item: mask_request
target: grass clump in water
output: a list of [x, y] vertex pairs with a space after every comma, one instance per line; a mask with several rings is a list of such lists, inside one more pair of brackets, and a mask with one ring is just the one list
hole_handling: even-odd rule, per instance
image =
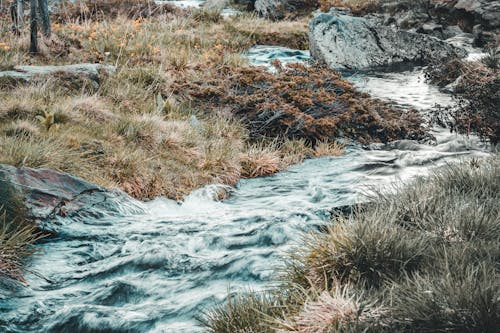
[[0, 208], [0, 279], [7, 278], [17, 280], [23, 283], [26, 283], [22, 276], [24, 269], [26, 260], [37, 251], [37, 250], [34, 244], [40, 237], [33, 226], [14, 220], [8, 220], [6, 212]]
[[[290, 296], [280, 306], [282, 312], [245, 324], [239, 331], [259, 331], [263, 325], [267, 331], [311, 333], [329, 332], [495, 332], [500, 324], [500, 287], [498, 283], [500, 255], [498, 244], [500, 236], [500, 191], [500, 158], [494, 157], [438, 168], [428, 176], [416, 179], [409, 184], [371, 195], [371, 203], [359, 208], [349, 217], [335, 218], [326, 229], [305, 237], [303, 244], [294, 249], [281, 273], [275, 294], [286, 289]], [[234, 327], [212, 327], [211, 323], [224, 317], [229, 324], [235, 319], [232, 313], [219, 306], [218, 311], [208, 312], [204, 323], [213, 332], [235, 332]], [[260, 304], [241, 305], [239, 312], [259, 309]]]

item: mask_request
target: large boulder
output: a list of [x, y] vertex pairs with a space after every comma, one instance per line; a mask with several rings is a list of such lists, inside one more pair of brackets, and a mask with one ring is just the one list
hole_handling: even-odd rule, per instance
[[24, 167], [16, 167], [0, 163], [0, 205], [6, 212], [9, 220], [15, 218], [23, 218], [37, 223], [42, 232], [57, 233], [60, 225], [66, 222], [81, 219], [86, 219], [104, 214], [124, 214], [124, 207], [132, 211], [141, 212], [140, 205], [123, 193], [118, 191], [109, 191], [68, 174], [46, 169], [35, 169]]
[[276, 20], [284, 18], [288, 14], [298, 14], [302, 12], [309, 11], [318, 6], [318, 0], [256, 0], [254, 4], [255, 9], [260, 16]]
[[500, 27], [500, 0], [458, 0], [452, 8], [459, 13], [470, 15], [474, 20], [474, 24], [480, 24], [488, 28], [494, 29]]
[[354, 17], [335, 12], [317, 14], [310, 23], [309, 38], [311, 55], [317, 60], [337, 70], [363, 70], [401, 64], [422, 64], [437, 60], [442, 60], [453, 57], [465, 56], [466, 52], [434, 37], [418, 33], [409, 32], [392, 27], [384, 26], [366, 18]]

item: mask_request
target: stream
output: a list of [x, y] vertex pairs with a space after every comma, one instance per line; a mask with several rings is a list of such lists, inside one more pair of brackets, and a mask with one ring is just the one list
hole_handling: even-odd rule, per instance
[[[209, 185], [192, 193], [181, 203], [163, 198], [144, 203], [132, 201], [123, 203], [122, 214], [98, 214], [82, 223], [68, 223], [58, 237], [47, 240], [41, 245], [42, 253], [33, 260], [29, 270], [38, 273], [26, 275], [29, 286], [15, 289], [0, 287], [0, 332], [201, 332], [202, 328], [194, 317], [201, 311], [226, 299], [229, 292], [264, 288], [272, 277], [273, 269], [282, 264], [282, 254], [299, 241], [302, 234], [324, 224], [332, 207], [350, 205], [364, 200], [364, 195], [373, 186], [379, 187], [427, 173], [433, 167], [464, 158], [488, 156], [488, 150], [477, 138], [451, 134], [445, 129], [433, 128], [432, 133], [437, 140], [430, 145], [406, 140], [385, 144], [375, 144], [365, 147], [350, 145], [343, 157], [311, 159], [273, 176], [240, 181], [227, 200], [220, 202], [215, 199], [219, 185]], [[446, 105], [452, 103], [450, 96], [425, 83], [422, 68], [417, 68], [410, 71], [351, 75], [349, 79], [360, 89], [405, 107], [414, 107], [424, 111], [438, 103]], [[279, 59], [284, 62], [307, 61], [310, 56], [305, 52], [283, 48], [255, 47], [246, 54], [252, 64], [269, 66], [271, 59]]]

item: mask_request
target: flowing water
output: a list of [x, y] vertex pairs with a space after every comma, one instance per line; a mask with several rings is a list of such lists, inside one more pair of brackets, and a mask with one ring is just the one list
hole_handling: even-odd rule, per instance
[[[365, 200], [363, 194], [372, 186], [381, 186], [427, 173], [431, 167], [469, 156], [486, 156], [488, 152], [477, 139], [451, 134], [442, 129], [432, 129], [437, 141], [431, 144], [404, 141], [360, 147], [356, 145], [349, 146], [345, 155], [340, 157], [312, 159], [273, 176], [241, 181], [225, 202], [216, 201], [217, 184], [193, 192], [181, 203], [163, 198], [144, 203], [129, 200], [121, 203], [121, 213], [96, 212], [82, 222], [67, 223], [61, 228], [59, 236], [45, 241], [42, 254], [35, 258], [30, 268], [35, 274], [28, 274], [29, 287], [0, 287], [0, 332], [201, 332], [201, 328], [195, 319], [196, 313], [226, 299], [228, 292], [263, 288], [272, 275], [272, 271], [282, 263], [281, 255], [298, 241], [301, 234], [324, 224], [332, 207], [348, 205]], [[399, 73], [379, 73], [350, 76], [351, 80], [360, 88], [378, 97], [425, 110], [437, 103], [451, 103], [449, 96], [426, 84], [421, 69]], [[287, 49], [258, 47], [247, 54], [253, 64], [268, 65], [270, 60], [276, 58], [286, 61], [306, 61], [307, 53]]]
[[[205, 0], [156, 0], [158, 1], [154, 1], [159, 4], [166, 3], [171, 5], [177, 7], [185, 9], [195, 8], [196, 9], [203, 8], [203, 6], [209, 1]], [[235, 15], [241, 12], [229, 6], [226, 6], [222, 9], [221, 14], [223, 17], [227, 17]]]

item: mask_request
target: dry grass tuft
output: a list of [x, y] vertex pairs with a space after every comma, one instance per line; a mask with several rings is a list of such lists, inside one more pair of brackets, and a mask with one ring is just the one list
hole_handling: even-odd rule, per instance
[[242, 172], [242, 177], [249, 178], [271, 175], [281, 170], [281, 159], [279, 150], [271, 146], [267, 146], [261, 143], [253, 145], [241, 156]]
[[316, 157], [333, 156], [339, 156], [343, 154], [344, 152], [344, 145], [336, 141], [330, 142], [332, 141], [321, 141], [316, 144], [314, 148], [314, 156]]
[[20, 281], [21, 283], [26, 284], [26, 281], [23, 279], [22, 274], [24, 270], [24, 266], [27, 259], [37, 251], [33, 244], [42, 237], [37, 234], [34, 227], [25, 225], [19, 221], [7, 221], [5, 212], [0, 213], [0, 278], [8, 278]]
[[307, 300], [298, 314], [282, 322], [278, 322], [279, 329], [277, 331], [281, 333], [320, 333], [331, 332], [333, 328], [339, 328], [356, 321], [373, 321], [379, 319], [385, 311], [380, 307], [374, 307], [368, 308], [362, 304], [359, 296], [355, 296], [351, 286], [346, 285], [342, 286], [336, 285], [333, 290], [321, 292], [318, 297]]

